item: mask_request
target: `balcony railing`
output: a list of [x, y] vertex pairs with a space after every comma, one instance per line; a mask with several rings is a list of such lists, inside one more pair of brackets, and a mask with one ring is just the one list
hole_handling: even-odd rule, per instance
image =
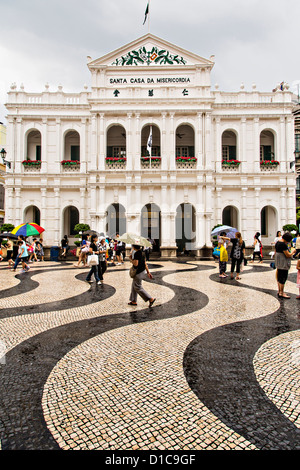
[[262, 171], [271, 172], [277, 171], [279, 166], [279, 161], [275, 160], [261, 160], [260, 163], [260, 167]]
[[146, 156], [142, 156], [141, 159], [141, 168], [144, 169], [159, 169], [161, 166], [161, 157], [159, 156], [152, 156], [154, 157]]
[[41, 167], [41, 161], [39, 160], [32, 160], [29, 159], [22, 161], [22, 166], [23, 164], [24, 171], [40, 171]]
[[125, 156], [122, 156], [118, 157], [106, 157], [105, 159], [106, 165], [106, 169], [119, 169], [121, 170], [126, 168], [126, 158]]
[[61, 161], [61, 166], [64, 172], [75, 172], [80, 170], [80, 161], [76, 160], [65, 160]]
[[181, 169], [192, 169], [196, 168], [197, 162], [197, 158], [194, 157], [178, 156], [176, 158], [176, 168]]

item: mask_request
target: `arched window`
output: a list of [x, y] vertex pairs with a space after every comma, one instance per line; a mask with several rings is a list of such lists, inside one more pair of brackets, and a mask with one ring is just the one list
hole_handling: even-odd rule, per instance
[[237, 159], [237, 140], [235, 132], [228, 130], [227, 130], [223, 132], [222, 137], [222, 161], [238, 160]]
[[275, 155], [275, 141], [273, 132], [269, 130], [265, 130], [261, 132], [260, 137], [260, 161], [267, 161], [276, 160]]
[[33, 130], [28, 133], [27, 138], [27, 151], [26, 160], [32, 160], [41, 161], [42, 154], [41, 147], [41, 133], [37, 130]]
[[80, 136], [78, 132], [73, 130], [72, 131], [68, 131], [65, 136], [64, 149], [64, 160], [80, 161]]
[[189, 125], [180, 125], [176, 130], [176, 157], [177, 159], [181, 157], [188, 158], [195, 158], [195, 136], [194, 129]]

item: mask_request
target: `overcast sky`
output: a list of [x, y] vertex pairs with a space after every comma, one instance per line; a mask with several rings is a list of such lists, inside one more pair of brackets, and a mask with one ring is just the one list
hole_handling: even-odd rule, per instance
[[[84, 84], [90, 85], [90, 75], [86, 64], [88, 55], [96, 59], [148, 33], [148, 24], [143, 24], [147, 0], [34, 0], [0, 0], [1, 23], [0, 56], [0, 121], [5, 122], [6, 111], [4, 105], [11, 83], [16, 82], [18, 89], [23, 82], [26, 91], [35, 92], [43, 91], [48, 81], [51, 91], [56, 91], [60, 83], [65, 91], [82, 91]], [[215, 54], [215, 65], [212, 72], [212, 87], [217, 83], [222, 91], [239, 91], [242, 81], [248, 91], [255, 82], [259, 91], [271, 91], [280, 81], [286, 81], [295, 92], [300, 81], [299, 38], [300, 0], [150, 0], [150, 32], [172, 43], [208, 59]]]

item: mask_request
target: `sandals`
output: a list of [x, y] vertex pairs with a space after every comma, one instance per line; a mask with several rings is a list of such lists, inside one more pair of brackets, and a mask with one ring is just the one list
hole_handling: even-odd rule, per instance
[[137, 303], [131, 301], [127, 304], [130, 305], [135, 305], [136, 307]]
[[153, 303], [155, 302], [156, 298], [153, 299], [153, 300], [149, 302], [149, 307], [152, 307]]

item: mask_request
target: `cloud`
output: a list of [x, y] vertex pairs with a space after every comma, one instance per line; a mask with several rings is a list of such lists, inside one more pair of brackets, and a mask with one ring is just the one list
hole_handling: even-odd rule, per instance
[[[96, 59], [147, 33], [149, 24], [142, 26], [147, 0], [112, 0], [108, 2], [101, 0], [88, 0], [84, 2], [77, 0], [54, 0], [50, 2], [43, 0], [0, 0], [2, 22], [0, 51], [1, 63], [0, 88], [0, 121], [4, 119], [5, 112], [3, 107], [11, 82], [23, 83], [27, 91], [42, 91], [47, 81], [54, 90], [61, 83], [66, 91], [81, 91], [84, 84], [90, 84], [90, 77], [86, 62], [87, 54]], [[226, 0], [185, 0], [151, 0], [150, 30], [153, 34], [208, 59], [214, 53], [216, 62], [212, 75], [212, 84], [218, 83], [221, 90], [230, 91], [238, 90], [241, 82], [250, 87], [254, 81], [260, 91], [269, 91], [279, 82], [284, 80], [291, 84], [300, 79], [298, 64], [298, 21], [300, 10], [300, 0], [290, 0], [284, 3], [278, 0]]]

